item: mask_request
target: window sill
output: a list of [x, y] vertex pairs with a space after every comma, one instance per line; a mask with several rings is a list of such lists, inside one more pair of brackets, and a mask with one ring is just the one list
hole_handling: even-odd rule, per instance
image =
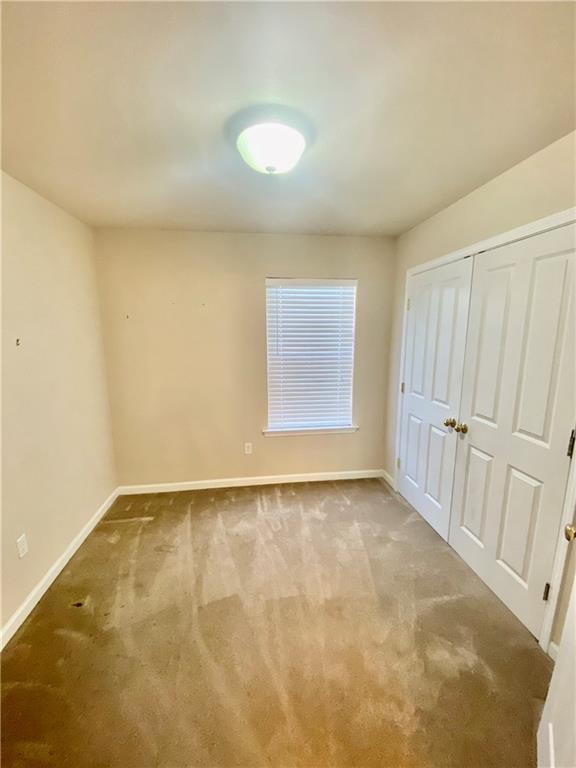
[[333, 427], [311, 428], [285, 429], [263, 429], [262, 434], [267, 437], [290, 436], [312, 435], [325, 434], [352, 433], [358, 431], [359, 427], [357, 426], [351, 426], [347, 427]]

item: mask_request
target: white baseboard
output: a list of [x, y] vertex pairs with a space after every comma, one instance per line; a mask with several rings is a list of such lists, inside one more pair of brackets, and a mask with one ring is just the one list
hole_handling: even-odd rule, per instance
[[556, 661], [559, 649], [559, 648], [558, 644], [552, 641], [551, 640], [548, 646], [548, 651], [547, 651], [549, 656], [552, 660]]
[[28, 595], [20, 606], [7, 621], [0, 631], [0, 649], [4, 648], [8, 642], [25, 620], [47, 590], [69, 561], [111, 506], [119, 495], [116, 488], [98, 509], [71, 542], [66, 549], [50, 568], [41, 580]]
[[165, 483], [121, 486], [117, 489], [119, 495], [127, 495], [153, 493], [158, 493], [233, 487], [243, 487], [261, 485], [312, 482], [357, 479], [382, 478], [385, 474], [382, 469], [356, 470], [349, 471], [283, 475], [274, 475], [250, 477], [222, 478], [216, 479]]
[[392, 475], [389, 474], [386, 470], [382, 470], [382, 474], [381, 475], [382, 477], [391, 488], [395, 491], [397, 491], [397, 489], [395, 479]]

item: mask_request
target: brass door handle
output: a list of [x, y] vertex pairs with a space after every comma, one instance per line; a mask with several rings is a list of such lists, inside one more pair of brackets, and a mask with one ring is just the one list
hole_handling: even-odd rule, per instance
[[468, 431], [468, 425], [464, 423], [460, 423], [455, 426], [455, 431], [459, 433], [466, 434]]
[[564, 531], [565, 537], [568, 542], [570, 542], [576, 539], [576, 525], [572, 524], [566, 524]]
[[457, 424], [457, 420], [454, 418], [446, 418], [443, 423], [445, 427], [455, 428]]

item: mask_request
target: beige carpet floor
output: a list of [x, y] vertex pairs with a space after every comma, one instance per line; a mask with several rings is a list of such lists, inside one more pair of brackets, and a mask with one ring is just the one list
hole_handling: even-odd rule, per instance
[[377, 480], [368, 480], [121, 497], [53, 585], [2, 655], [3, 768], [210, 768], [271, 766], [281, 768], [361, 767], [398, 768], [529, 768], [535, 765], [535, 734], [552, 667], [534, 639], [429, 526], [408, 506]]

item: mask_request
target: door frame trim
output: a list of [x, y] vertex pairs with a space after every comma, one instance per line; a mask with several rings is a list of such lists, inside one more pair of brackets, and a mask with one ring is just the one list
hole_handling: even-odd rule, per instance
[[554, 658], [554, 643], [551, 638], [556, 615], [564, 571], [569, 552], [569, 543], [564, 537], [563, 533], [565, 525], [572, 522], [576, 515], [576, 462], [572, 458], [569, 472], [558, 536], [555, 549], [550, 585], [550, 591], [538, 640], [539, 644], [548, 655]]
[[465, 258], [540, 234], [576, 222], [576, 206], [575, 206], [485, 239], [471, 244], [462, 248], [410, 268], [406, 272], [407, 276], [417, 274], [451, 262]]
[[[446, 264], [483, 253], [554, 229], [576, 223], [576, 206], [575, 206], [504, 232], [407, 269], [404, 287], [403, 312], [399, 370], [397, 386], [395, 456], [400, 457], [402, 422], [402, 401], [401, 384], [404, 379], [408, 282], [410, 277]], [[574, 518], [576, 506], [576, 460], [572, 460], [568, 478], [560, 528], [556, 545], [550, 583], [551, 587], [538, 642], [546, 653], [550, 653], [551, 637], [564, 570], [568, 554], [568, 542], [563, 539], [563, 527]], [[398, 490], [398, 473], [397, 458], [395, 458], [393, 470], [394, 490]]]

